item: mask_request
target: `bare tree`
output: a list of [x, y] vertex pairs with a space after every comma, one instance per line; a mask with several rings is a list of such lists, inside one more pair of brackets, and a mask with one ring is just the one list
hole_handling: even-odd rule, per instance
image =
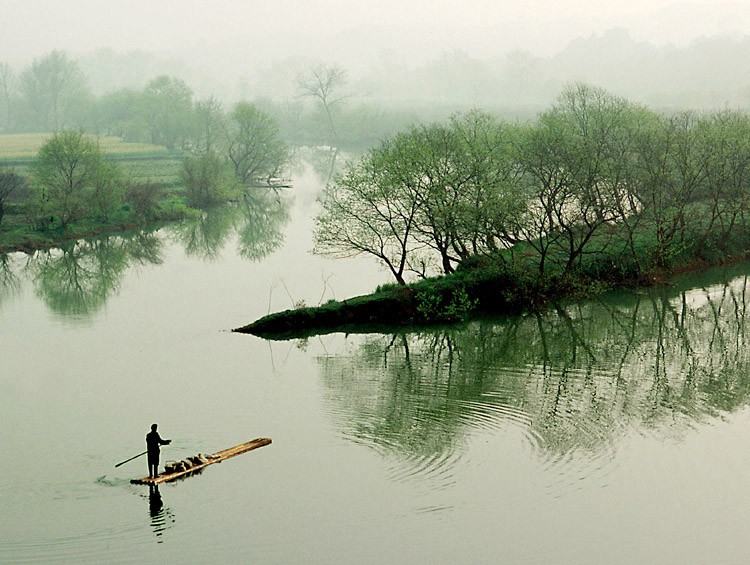
[[346, 71], [340, 67], [334, 65], [328, 66], [321, 65], [298, 77], [298, 86], [302, 96], [313, 98], [319, 102], [326, 116], [331, 135], [332, 141], [336, 144], [338, 140], [338, 135], [334, 124], [333, 113], [335, 107], [347, 96], [340, 94], [339, 89], [347, 82]]

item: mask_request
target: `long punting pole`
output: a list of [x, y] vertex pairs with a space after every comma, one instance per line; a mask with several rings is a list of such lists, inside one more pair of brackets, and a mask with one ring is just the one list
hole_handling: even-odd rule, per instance
[[149, 451], [145, 451], [141, 453], [123, 461], [119, 463], [114, 466], [116, 468], [130, 461], [146, 454]]

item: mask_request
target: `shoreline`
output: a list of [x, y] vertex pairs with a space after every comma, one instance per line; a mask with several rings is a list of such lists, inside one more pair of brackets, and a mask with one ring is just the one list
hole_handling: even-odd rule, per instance
[[[588, 299], [606, 292], [621, 290], [634, 290], [673, 286], [681, 276], [704, 272], [734, 265], [750, 259], [750, 250], [712, 262], [697, 258], [671, 270], [652, 270], [637, 279], [629, 280], [609, 281], [582, 276], [549, 279], [545, 282], [530, 286], [498, 274], [495, 269], [479, 267], [401, 286], [391, 285], [373, 292], [340, 301], [331, 301], [319, 306], [284, 310], [266, 315], [246, 325], [230, 330], [235, 333], [249, 334], [268, 340], [290, 340], [334, 333], [379, 333], [385, 330], [452, 325], [487, 316], [502, 316], [542, 311], [555, 304]], [[432, 303], [425, 306], [425, 297], [431, 297]]]

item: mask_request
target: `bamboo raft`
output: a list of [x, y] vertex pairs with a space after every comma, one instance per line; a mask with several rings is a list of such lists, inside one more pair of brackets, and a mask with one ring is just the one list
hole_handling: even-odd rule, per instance
[[154, 485], [172, 481], [195, 473], [210, 465], [221, 462], [225, 460], [272, 443], [271, 438], [257, 438], [250, 441], [217, 452], [208, 456], [209, 460], [204, 463], [190, 467], [189, 469], [160, 474], [155, 478], [146, 477], [138, 479], [134, 479], [130, 481], [133, 484], [146, 485]]

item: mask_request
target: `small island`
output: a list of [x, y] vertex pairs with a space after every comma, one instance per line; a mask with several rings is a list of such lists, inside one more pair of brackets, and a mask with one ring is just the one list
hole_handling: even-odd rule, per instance
[[446, 122], [414, 126], [383, 141], [345, 169], [328, 187], [315, 225], [315, 253], [341, 257], [372, 255], [393, 275], [394, 284], [380, 286], [373, 294], [270, 314], [235, 331], [277, 340], [338, 331], [370, 331], [389, 326], [454, 322], [483, 313], [506, 314], [542, 308], [554, 301], [576, 299], [617, 287], [659, 284], [674, 274], [747, 258], [750, 240], [750, 117], [741, 111], [659, 113], [599, 89], [578, 83], [565, 89], [551, 108], [529, 123], [508, 122], [478, 110], [458, 115]]

